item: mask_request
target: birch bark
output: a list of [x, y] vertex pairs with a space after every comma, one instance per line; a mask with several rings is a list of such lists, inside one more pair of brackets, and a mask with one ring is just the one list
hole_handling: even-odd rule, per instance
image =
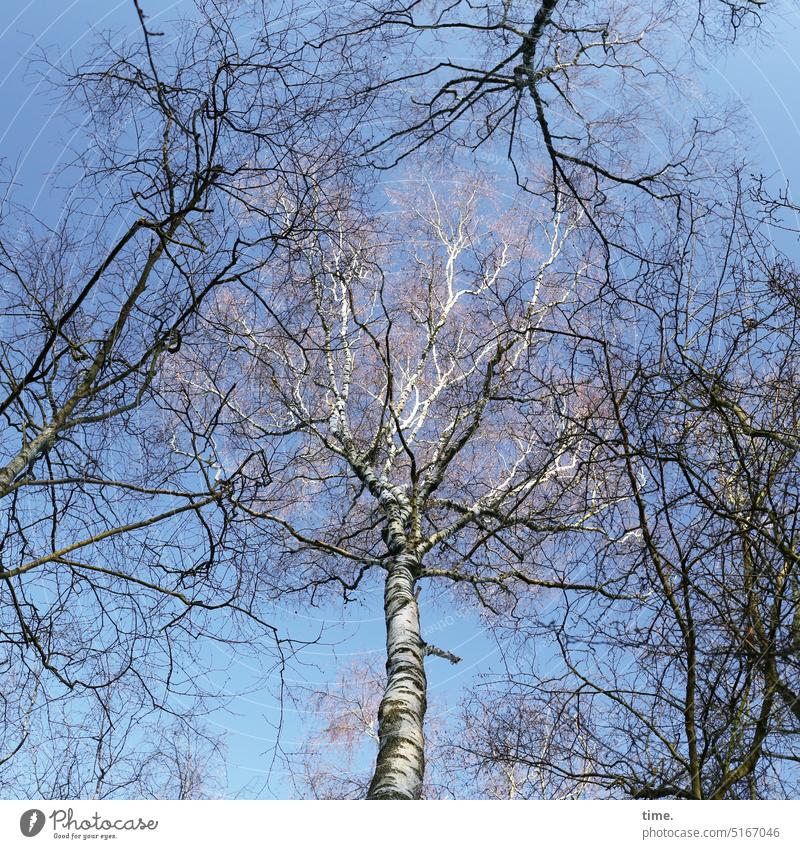
[[424, 667], [424, 645], [421, 637], [418, 606], [415, 594], [415, 577], [419, 569], [419, 561], [413, 553], [400, 553], [389, 562], [385, 586], [384, 606], [387, 635], [387, 683], [379, 708], [379, 750], [373, 778], [367, 794], [367, 799], [420, 799], [425, 764], [423, 723], [426, 707], [426, 679]]

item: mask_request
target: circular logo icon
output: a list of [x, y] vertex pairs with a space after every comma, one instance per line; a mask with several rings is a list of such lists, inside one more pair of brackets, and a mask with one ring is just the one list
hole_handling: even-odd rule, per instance
[[20, 821], [20, 830], [23, 835], [29, 837], [33, 837], [39, 834], [43, 828], [45, 823], [45, 815], [41, 810], [35, 809], [30, 809], [22, 814]]

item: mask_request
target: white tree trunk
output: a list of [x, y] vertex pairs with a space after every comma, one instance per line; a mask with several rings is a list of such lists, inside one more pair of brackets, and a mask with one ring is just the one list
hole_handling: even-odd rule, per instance
[[403, 553], [395, 556], [390, 562], [386, 579], [384, 604], [387, 633], [387, 683], [379, 709], [379, 749], [374, 775], [367, 795], [367, 799], [417, 799], [421, 798], [424, 770], [424, 746], [423, 723], [426, 706], [426, 679], [424, 667], [424, 645], [421, 638], [418, 606], [415, 594], [415, 573], [420, 563], [413, 554]]

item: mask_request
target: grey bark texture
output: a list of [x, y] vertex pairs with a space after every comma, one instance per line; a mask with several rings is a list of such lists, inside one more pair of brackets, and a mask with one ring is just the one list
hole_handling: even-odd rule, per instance
[[387, 635], [387, 683], [379, 709], [379, 749], [374, 775], [367, 794], [367, 799], [417, 799], [421, 797], [425, 764], [423, 723], [426, 707], [426, 679], [424, 667], [424, 645], [420, 632], [419, 612], [415, 592], [415, 576], [420, 566], [415, 554], [403, 553], [392, 558], [387, 571], [384, 601]]

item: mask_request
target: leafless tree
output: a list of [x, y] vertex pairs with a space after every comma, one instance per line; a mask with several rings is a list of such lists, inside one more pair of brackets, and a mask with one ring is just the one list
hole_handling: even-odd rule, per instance
[[[150, 724], [150, 737], [181, 734], [199, 708], [190, 675], [193, 639], [200, 635], [261, 648], [280, 665], [285, 647], [274, 628], [260, 618], [248, 577], [222, 555], [228, 522], [224, 499], [230, 481], [213, 464], [213, 422], [202, 431], [177, 432], [169, 387], [203, 299], [268, 263], [276, 245], [299, 233], [312, 185], [317, 209], [334, 152], [341, 167], [346, 135], [327, 128], [324, 143], [310, 131], [316, 114], [323, 123], [327, 114], [314, 104], [313, 84], [297, 93], [292, 67], [292, 21], [270, 28], [268, 37], [240, 45], [232, 31], [233, 16], [218, 20], [215, 8], [170, 38], [154, 30], [137, 2], [139, 34], [122, 43], [109, 38], [79, 67], [61, 75], [59, 92], [68, 98], [79, 135], [74, 156], [60, 175], [62, 208], [55, 224], [38, 220], [14, 202], [13, 186], [5, 195], [0, 240], [2, 347], [0, 354], [0, 496], [3, 500], [0, 630], [3, 645], [0, 747], [0, 785], [33, 795], [44, 792], [78, 796], [143, 785], [124, 764], [124, 744], [141, 745], [142, 763], [149, 757], [143, 729]], [[60, 761], [59, 777], [38, 777]], [[117, 779], [109, 759], [121, 765]], [[213, 611], [226, 610], [224, 623]]]
[[577, 202], [612, 263], [619, 252], [651, 260], [637, 251], [636, 226], [643, 216], [668, 220], [680, 215], [683, 201], [700, 175], [713, 170], [718, 145], [714, 137], [728, 125], [718, 103], [710, 108], [704, 90], [692, 75], [705, 46], [718, 50], [721, 42], [760, 23], [761, 2], [716, 0], [687, 3], [667, 1], [639, 6], [613, 0], [591, 2], [507, 0], [501, 3], [443, 2], [436, 0], [351, 1], [316, 19], [317, 32], [308, 38], [322, 56], [331, 51], [364, 68], [360, 95], [373, 98], [381, 119], [363, 140], [371, 163], [386, 170], [419, 152], [423, 157], [451, 157], [454, 148], [491, 163], [499, 173], [504, 159], [510, 164], [511, 176], [524, 190], [557, 206], [563, 194]]
[[[378, 671], [367, 666], [355, 664], [343, 671], [334, 684], [324, 690], [310, 693], [312, 708], [310, 712], [320, 726], [312, 731], [296, 757], [299, 767], [299, 774], [296, 781], [300, 795], [316, 799], [363, 799], [368, 791], [370, 761], [374, 761], [374, 750], [365, 755], [364, 749], [376, 749], [378, 741], [377, 724], [377, 712], [382, 690], [382, 676]], [[359, 769], [368, 758], [367, 771]]]
[[251, 283], [249, 297], [227, 291], [204, 313], [215, 350], [228, 350], [227, 365], [191, 375], [194, 392], [225, 405], [228, 463], [235, 466], [258, 445], [271, 471], [268, 491], [237, 491], [231, 499], [243, 521], [262, 528], [261, 584], [279, 598], [298, 593], [313, 602], [331, 589], [348, 599], [378, 572], [384, 583], [388, 673], [378, 715], [379, 752], [369, 798], [418, 798], [424, 771], [423, 721], [426, 707], [425, 656], [458, 662], [458, 658], [423, 639], [417, 598], [424, 583], [446, 586], [455, 597], [471, 595], [490, 610], [509, 603], [515, 586], [617, 596], [613, 580], [602, 580], [584, 564], [559, 561], [552, 538], [591, 528], [595, 515], [605, 507], [605, 481], [594, 479], [588, 448], [563, 413], [566, 406], [576, 420], [592, 408], [591, 396], [569, 372], [572, 336], [565, 319], [592, 295], [569, 246], [582, 230], [580, 209], [559, 209], [554, 222], [521, 219], [516, 208], [486, 208], [488, 187], [451, 186], [396, 198], [391, 222], [340, 215], [337, 227], [298, 246], [278, 283], [272, 266], [265, 277]]
[[[378, 712], [385, 684], [385, 671], [369, 658], [344, 666], [334, 680], [323, 688], [315, 687], [299, 688], [295, 698], [303, 710], [304, 725], [307, 729], [305, 743], [287, 758], [287, 766], [292, 774], [297, 794], [302, 798], [321, 799], [363, 799], [367, 795], [379, 745]], [[461, 785], [455, 793], [445, 769], [446, 764], [442, 736], [448, 725], [447, 706], [443, 699], [428, 700], [425, 721], [426, 766], [422, 794], [425, 799], [462, 798], [467, 789]]]
[[[336, 10], [207, 0], [168, 40], [134, 0], [141, 33], [121, 46], [111, 39], [64, 80], [82, 134], [74, 159], [60, 175], [71, 186], [56, 224], [37, 221], [6, 196], [1, 241], [3, 348], [0, 358], [3, 529], [0, 572], [1, 703], [0, 786], [36, 795], [204, 795], [218, 741], [195, 734], [205, 703], [192, 677], [197, 636], [224, 641], [280, 670], [294, 648], [263, 615], [275, 600], [350, 599], [378, 583], [383, 589], [387, 663], [373, 726], [369, 694], [357, 699], [360, 725], [329, 726], [329, 743], [374, 729], [378, 759], [367, 785], [331, 783], [320, 768], [307, 779], [316, 794], [418, 799], [425, 789], [426, 657], [459, 663], [452, 651], [426, 641], [419, 611], [430, 595], [472, 605], [499, 635], [517, 672], [467, 697], [470, 733], [448, 755], [482, 792], [495, 797], [602, 795], [703, 798], [789, 793], [798, 711], [795, 509], [795, 277], [789, 262], [775, 263], [737, 183], [730, 209], [721, 198], [729, 172], [719, 167], [726, 117], [699, 120], [669, 92], [680, 79], [679, 36], [709, 38], [721, 12], [731, 36], [759, 17], [761, 2], [656, 3], [640, 10], [619, 2], [349, 3]], [[379, 205], [374, 176], [422, 151], [452, 172], [466, 150], [471, 178], [457, 183], [436, 170]], [[505, 195], [473, 167], [480, 156], [509, 163], [520, 194]]]
[[[467, 705], [471, 735], [452, 744], [464, 765], [485, 782], [510, 769], [522, 774], [526, 797], [550, 797], [554, 794], [704, 799], [793, 797], [797, 794], [798, 691], [797, 642], [800, 603], [797, 569], [798, 467], [798, 364], [796, 272], [763, 235], [763, 214], [745, 198], [737, 182], [726, 230], [719, 218], [698, 222], [667, 275], [639, 278], [627, 309], [642, 334], [607, 332], [595, 347], [598, 374], [602, 376], [605, 415], [594, 416], [595, 437], [626, 475], [628, 498], [606, 513], [608, 545], [596, 546], [590, 555], [610, 563], [635, 601], [594, 599], [564, 606], [554, 623], [533, 612], [515, 623], [514, 674], [492, 682]], [[545, 662], [532, 662], [532, 645], [549, 645]]]

